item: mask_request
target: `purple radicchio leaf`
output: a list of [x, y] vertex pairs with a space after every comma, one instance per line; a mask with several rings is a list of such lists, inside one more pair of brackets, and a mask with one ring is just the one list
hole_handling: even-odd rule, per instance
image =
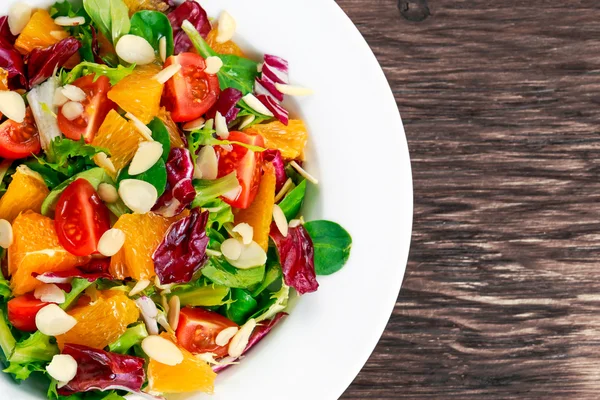
[[242, 92], [237, 89], [233, 88], [227, 88], [221, 92], [217, 101], [213, 107], [207, 112], [206, 116], [206, 120], [210, 119], [214, 119], [217, 111], [226, 118], [226, 122], [229, 123], [234, 120], [237, 116], [240, 110], [235, 107], [242, 97]]
[[275, 170], [276, 180], [276, 192], [279, 192], [281, 190], [288, 178], [285, 172], [285, 169], [283, 159], [279, 150], [272, 149], [268, 149], [263, 152], [263, 160], [267, 162], [271, 162]]
[[289, 84], [289, 70], [288, 61], [279, 57], [267, 54], [265, 56], [260, 79], [256, 79], [254, 91], [258, 100], [269, 109], [280, 122], [287, 126], [289, 122], [289, 113], [280, 103], [283, 99], [283, 94], [275, 86], [276, 83], [285, 84]]
[[27, 79], [25, 75], [25, 67], [22, 56], [4, 36], [0, 36], [0, 68], [4, 69], [8, 75], [8, 83], [9, 89], [13, 90], [27, 87]]
[[181, 27], [184, 21], [187, 20], [194, 26], [203, 38], [206, 38], [211, 29], [211, 26], [206, 12], [196, 1], [187, 0], [180, 5], [168, 14], [168, 18], [172, 25], [174, 38], [174, 54], [176, 55], [189, 50], [192, 44], [187, 34], [183, 31]]
[[167, 184], [165, 192], [158, 200], [154, 208], [155, 212], [166, 217], [171, 217], [179, 214], [194, 200], [196, 193], [192, 183], [194, 168], [192, 157], [188, 149], [175, 147], [170, 150], [168, 159], [166, 163], [167, 175]]
[[262, 72], [262, 77], [267, 78], [271, 81], [282, 84], [289, 84], [289, 66], [288, 61], [282, 58], [272, 55], [265, 54], [264, 58], [264, 62]]
[[77, 372], [75, 377], [65, 386], [58, 389], [58, 395], [67, 396], [75, 393], [96, 390], [123, 390], [135, 393], [140, 392], [146, 377], [144, 369], [144, 359], [137, 357], [106, 352], [85, 346], [66, 343], [62, 353], [72, 356], [77, 361]]
[[[265, 337], [284, 316], [285, 318], [288, 314], [284, 312], [280, 312], [274, 316], [271, 320], [264, 321], [258, 324], [252, 333], [250, 337], [247, 345], [242, 354], [243, 355], [245, 354]], [[212, 368], [214, 372], [218, 373], [228, 368], [237, 359], [231, 358], [227, 358], [223, 360], [220, 365], [216, 365]]]
[[285, 284], [295, 289], [301, 295], [307, 293], [316, 291], [319, 287], [316, 277], [314, 262], [314, 248], [312, 240], [306, 230], [302, 225], [293, 228], [289, 228], [288, 234], [285, 238], [274, 223], [271, 224], [270, 236], [276, 246], [284, 277]]
[[200, 208], [196, 208], [191, 211], [190, 215], [172, 224], [165, 236], [163, 240], [152, 255], [155, 271], [160, 280], [161, 284], [180, 283], [186, 283], [191, 280], [195, 272], [203, 266], [208, 258], [206, 254], [206, 250], [209, 240], [206, 234], [206, 226], [209, 214], [208, 211], [200, 212]]
[[263, 105], [269, 109], [280, 122], [287, 126], [289, 122], [289, 112], [272, 96], [264, 94], [257, 94], [256, 97]]
[[17, 38], [17, 36], [13, 35], [10, 29], [8, 22], [8, 17], [6, 16], [2, 16], [4, 17], [0, 17], [0, 38], [3, 39], [7, 40], [13, 46]]
[[81, 43], [73, 37], [68, 37], [49, 47], [33, 49], [26, 58], [28, 76], [30, 88], [41, 83], [54, 74], [56, 69], [63, 66], [81, 47]]

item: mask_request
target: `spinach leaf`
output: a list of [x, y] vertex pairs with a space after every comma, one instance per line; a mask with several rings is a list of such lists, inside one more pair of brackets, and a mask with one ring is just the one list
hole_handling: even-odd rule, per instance
[[121, 36], [128, 34], [130, 29], [129, 10], [126, 4], [121, 0], [83, 0], [83, 5], [85, 10], [103, 35], [115, 44]]
[[305, 197], [306, 189], [306, 180], [303, 180], [300, 184], [290, 191], [280, 203], [279, 205], [288, 220], [288, 221], [296, 217], [300, 211]]
[[272, 293], [266, 302], [263, 302], [260, 307], [251, 318], [256, 318], [256, 322], [270, 319], [278, 313], [285, 310], [287, 308], [289, 297], [290, 287], [284, 284], [282, 284], [281, 288], [276, 292]]
[[148, 125], [148, 126], [152, 132], [152, 138], [156, 141], [162, 144], [163, 148], [163, 153], [161, 157], [166, 164], [168, 159], [171, 146], [170, 140], [169, 133], [163, 122], [156, 116]]
[[144, 181], [149, 183], [154, 186], [157, 190], [159, 198], [164, 192], [166, 187], [167, 181], [167, 172], [165, 163], [161, 157], [151, 168], [144, 172], [140, 174], [132, 176], [128, 173], [128, 168], [124, 168], [120, 173], [118, 177], [118, 183], [126, 179], [135, 179]]
[[277, 254], [272, 246], [269, 250], [266, 266], [266, 272], [263, 280], [259, 286], [253, 288], [252, 292], [252, 296], [255, 297], [259, 296], [263, 291], [273, 284], [282, 277], [282, 272], [281, 267], [277, 261]]
[[225, 316], [239, 325], [243, 325], [258, 305], [257, 301], [252, 297], [248, 291], [241, 289], [235, 288], [231, 290], [230, 294], [232, 302], [225, 306]]
[[234, 55], [226, 54], [219, 54], [212, 50], [193, 25], [189, 21], [182, 24], [182, 28], [189, 37], [194, 46], [200, 55], [205, 58], [212, 56], [218, 57], [223, 61], [223, 65], [218, 73], [221, 90], [231, 87], [240, 90], [243, 95], [253, 92], [255, 80], [258, 75], [257, 67], [258, 63], [248, 59]]
[[263, 266], [247, 269], [239, 269], [232, 266], [225, 260], [215, 258], [211, 258], [210, 262], [202, 269], [202, 275], [209, 279], [214, 283], [232, 288], [248, 288], [263, 281], [263, 278], [265, 274], [265, 266]]
[[62, 70], [60, 76], [61, 85], [71, 84], [80, 77], [92, 74], [98, 76], [103, 75], [109, 78], [111, 85], [114, 85], [124, 78], [128, 76], [133, 72], [135, 65], [131, 65], [130, 67], [125, 67], [121, 65], [115, 68], [112, 68], [108, 66], [85, 61], [79, 64], [69, 72]]
[[161, 38], [166, 37], [166, 55], [167, 57], [172, 55], [174, 51], [173, 32], [170, 22], [166, 15], [157, 11], [149, 11], [145, 10], [136, 12], [131, 19], [131, 26], [130, 33], [141, 37], [145, 39], [150, 43], [157, 53], [159, 52], [159, 42]]
[[307, 222], [304, 226], [311, 238], [313, 242], [315, 253], [314, 257], [315, 265], [315, 270], [318, 275], [329, 275], [334, 273], [341, 269], [347, 261], [349, 257], [352, 244], [352, 239], [348, 232], [338, 224], [334, 222], [322, 220]]

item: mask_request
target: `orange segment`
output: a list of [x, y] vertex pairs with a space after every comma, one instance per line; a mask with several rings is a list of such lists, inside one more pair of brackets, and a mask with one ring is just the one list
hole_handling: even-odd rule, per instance
[[177, 125], [173, 120], [170, 113], [165, 109], [167, 108], [162, 107], [159, 112], [158, 117], [165, 125], [169, 134], [171, 145], [173, 147], [179, 147], [181, 148], [186, 146], [183, 141]]
[[253, 227], [254, 233], [253, 240], [257, 242], [265, 251], [268, 249], [269, 241], [269, 234], [272, 217], [272, 212], [274, 204], [276, 181], [276, 177], [274, 168], [271, 163], [264, 164], [264, 173], [256, 197], [248, 209], [237, 209], [234, 211], [235, 217], [235, 224], [246, 222]]
[[109, 290], [100, 292], [96, 301], [81, 305], [78, 305], [67, 312], [77, 320], [77, 324], [65, 334], [56, 337], [59, 348], [62, 349], [66, 343], [83, 345], [98, 349], [102, 349], [119, 338], [126, 330], [128, 325], [138, 320], [139, 316], [139, 311], [134, 301], [129, 298], [126, 294], [120, 291], [114, 291]]
[[150, 123], [152, 119], [159, 114], [163, 85], [153, 78], [161, 70], [160, 66], [154, 64], [137, 67], [134, 72], [116, 84], [108, 93], [108, 98], [115, 102], [124, 110], [131, 113], [139, 119], [145, 124]]
[[187, 211], [178, 216], [170, 218], [166, 218], [151, 212], [146, 214], [125, 214], [121, 216], [113, 227], [122, 230], [125, 234], [126, 239], [124, 244], [120, 251], [111, 259], [111, 272], [117, 279], [123, 279], [130, 277], [138, 280], [147, 279], [151, 279], [155, 276], [154, 265], [152, 259], [152, 254], [163, 239], [168, 229], [172, 223], [187, 215]]
[[231, 54], [236, 55], [242, 57], [246, 56], [236, 43], [231, 40], [223, 43], [219, 43], [215, 40], [218, 35], [218, 28], [214, 27], [207, 36], [206, 40], [209, 46], [216, 52], [220, 54]]
[[272, 122], [265, 124], [257, 124], [243, 131], [246, 133], [259, 134], [264, 138], [266, 147], [270, 149], [280, 149], [282, 156], [286, 159], [304, 159], [304, 151], [308, 138], [308, 133], [305, 125], [302, 120], [295, 120], [291, 119], [287, 127], [279, 121]]
[[11, 285], [14, 295], [20, 295], [33, 290], [43, 283], [33, 277], [32, 273], [56, 272], [63, 271], [89, 262], [89, 257], [77, 257], [71, 254], [60, 245], [56, 234], [53, 220], [32, 211], [27, 211], [17, 216], [12, 224], [14, 240], [8, 251], [8, 265], [9, 273], [12, 274]]
[[0, 90], [5, 91], [5, 90], [9, 90], [8, 85], [8, 73], [5, 69], [1, 68], [0, 69]]
[[49, 191], [41, 176], [24, 165], [20, 165], [13, 175], [13, 179], [4, 195], [0, 200], [0, 218], [5, 219], [12, 223], [15, 218], [22, 212], [28, 210], [32, 210], [38, 213], [41, 211], [41, 206]]
[[130, 16], [136, 12], [142, 10], [150, 10], [159, 11], [164, 13], [169, 9], [169, 5], [164, 2], [165, 1], [159, 0], [124, 0], [124, 2], [127, 6], [129, 8]]
[[[161, 363], [153, 359], [149, 359], [148, 370], [148, 376], [149, 386], [151, 390], [164, 393], [183, 393], [200, 391], [207, 393], [213, 393], [216, 374], [206, 362], [199, 359], [183, 348], [179, 347], [183, 354], [184, 358], [182, 363], [174, 366], [169, 366]], [[169, 335], [164, 332], [161, 336], [176, 343], [176, 341]]]
[[57, 25], [46, 10], [38, 10], [33, 15], [15, 42], [15, 47], [21, 54], [29, 54], [34, 48], [47, 47], [53, 45], [70, 36], [61, 26]]
[[[126, 166], [132, 159], [138, 147], [139, 142], [144, 140], [131, 121], [128, 121], [119, 115], [115, 110], [111, 110], [105, 119], [94, 139], [92, 145], [105, 148], [110, 151], [110, 158], [117, 171]], [[115, 178], [114, 174], [109, 171], [106, 171]]]

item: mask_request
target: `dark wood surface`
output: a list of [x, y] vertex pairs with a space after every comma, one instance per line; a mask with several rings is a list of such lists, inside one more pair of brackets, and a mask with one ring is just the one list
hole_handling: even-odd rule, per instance
[[[600, 399], [600, 1], [565, 0], [429, 0], [430, 16], [419, 23], [403, 18], [394, 0], [338, 0], [372, 47], [390, 81], [404, 122], [412, 159], [415, 206], [412, 248], [403, 287], [390, 323], [374, 354], [343, 398], [352, 399]], [[423, 6], [424, 0], [410, 0], [408, 16], [415, 20], [426, 15], [413, 7]]]

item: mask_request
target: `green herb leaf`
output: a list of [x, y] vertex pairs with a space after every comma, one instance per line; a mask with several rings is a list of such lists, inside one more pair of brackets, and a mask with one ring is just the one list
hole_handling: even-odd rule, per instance
[[258, 304], [248, 291], [242, 289], [232, 288], [230, 294], [232, 302], [225, 306], [225, 316], [239, 325], [243, 325], [251, 314], [256, 309]]
[[174, 50], [173, 35], [172, 27], [169, 20], [165, 14], [157, 11], [149, 11], [145, 10], [136, 12], [131, 19], [131, 26], [130, 33], [141, 37], [145, 39], [150, 43], [157, 53], [159, 52], [159, 42], [161, 38], [166, 37], [166, 55], [167, 57], [172, 55]]
[[121, 337], [114, 342], [109, 345], [109, 351], [115, 353], [124, 354], [128, 352], [130, 348], [136, 345], [141, 343], [143, 339], [147, 337], [148, 333], [144, 324], [145, 323], [139, 323], [139, 324], [129, 327]]
[[285, 310], [287, 306], [289, 298], [289, 293], [290, 287], [282, 283], [280, 290], [272, 294], [268, 303], [255, 313], [252, 317], [258, 322], [270, 319], [280, 312]]
[[188, 134], [188, 143], [190, 152], [195, 155], [198, 149], [202, 146], [211, 145], [209, 146], [226, 145], [232, 145], [234, 144], [248, 149], [255, 152], [262, 152], [266, 150], [266, 149], [259, 146], [251, 145], [242, 142], [225, 140], [217, 139], [214, 135], [216, 131], [214, 130], [201, 129], [193, 131]]
[[352, 244], [352, 239], [349, 233], [337, 223], [323, 220], [307, 222], [304, 226], [311, 238], [313, 242], [315, 253], [314, 257], [315, 265], [315, 270], [318, 275], [329, 275], [334, 273], [341, 269], [345, 264], [349, 257]]
[[8, 367], [2, 371], [6, 373], [12, 374], [17, 381], [27, 380], [32, 372], [41, 372], [45, 371], [45, 366], [43, 363], [35, 362], [31, 363], [21, 364], [10, 362]]
[[124, 35], [129, 33], [130, 29], [129, 10], [126, 4], [121, 0], [83, 0], [83, 6], [95, 25], [106, 38], [112, 39], [112, 43], [116, 45], [119, 38]]
[[[46, 154], [46, 158], [36, 158], [38, 163], [68, 178], [88, 168], [96, 167], [95, 163], [92, 161], [92, 157], [98, 153], [103, 152], [108, 154], [108, 150], [103, 148], [97, 147], [87, 144], [83, 140], [77, 141], [57, 137], [51, 142]], [[37, 171], [37, 169], [28, 164], [33, 169]]]
[[162, 144], [163, 148], [163, 152], [162, 157], [163, 161], [167, 162], [169, 155], [171, 147], [169, 132], [163, 122], [157, 117], [155, 117], [148, 126], [152, 132], [152, 138], [156, 141]]
[[299, 213], [301, 209], [305, 197], [306, 189], [306, 180], [303, 180], [300, 184], [290, 191], [280, 203], [279, 205], [286, 217], [288, 221], [296, 217]]
[[66, 0], [65, 1], [56, 3], [49, 9], [50, 16], [54, 19], [61, 16], [73, 18], [74, 17], [83, 17], [87, 21], [83, 24], [75, 26], [65, 27], [64, 28], [70, 35], [76, 38], [81, 42], [82, 46], [78, 51], [83, 61], [95, 62], [95, 57], [93, 49], [93, 38], [91, 24], [90, 26], [91, 19], [83, 7], [74, 10], [72, 3]]
[[67, 310], [79, 297], [81, 293], [93, 284], [86, 279], [80, 278], [74, 278], [71, 283], [71, 291], [65, 294], [65, 302], [60, 305], [63, 310]]
[[265, 265], [254, 268], [246, 269], [239, 269], [234, 267], [223, 259], [213, 257], [207, 265], [201, 269], [202, 275], [209, 279], [216, 284], [226, 286], [232, 288], [248, 288], [262, 282], [265, 274]]
[[251, 115], [254, 116], [254, 120], [243, 128], [245, 129], [254, 125], [258, 124], [274, 119], [274, 117], [267, 116], [263, 114], [257, 112], [253, 109], [248, 106], [242, 99], [237, 103], [237, 107], [241, 109], [236, 118], [236, 124], [240, 123], [247, 117]]
[[133, 72], [135, 65], [131, 65], [130, 67], [125, 67], [119, 64], [116, 68], [112, 68], [106, 65], [97, 64], [92, 62], [84, 61], [76, 66], [68, 73], [65, 69], [61, 70], [60, 79], [62, 86], [72, 83], [79, 78], [87, 75], [94, 74], [97, 76], [107, 76], [109, 79], [112, 86], [116, 85], [119, 81], [128, 76]]
[[13, 336], [9, 326], [5, 312], [1, 307], [0, 309], [0, 349], [4, 358], [2, 359], [5, 361], [9, 358], [16, 344], [16, 340]]
[[226, 304], [228, 301], [224, 299], [229, 293], [229, 288], [224, 286], [212, 285], [200, 285], [202, 284], [197, 282], [193, 284], [179, 285], [173, 288], [171, 296], [176, 295], [179, 297], [181, 306], [200, 306], [207, 307], [220, 306]]
[[24, 340], [17, 343], [8, 360], [10, 364], [8, 368], [3, 371], [14, 374], [16, 379], [21, 380], [27, 379], [32, 372], [43, 371], [46, 363], [52, 360], [53, 356], [59, 353], [59, 350], [50, 337], [43, 334], [39, 331], [37, 331]]
[[278, 262], [277, 254], [274, 248], [270, 247], [269, 249], [266, 266], [266, 272], [263, 280], [259, 286], [253, 288], [252, 292], [252, 296], [255, 297], [259, 296], [262, 292], [277, 281], [282, 278], [282, 271], [281, 267]]
[[213, 199], [203, 205], [203, 208], [209, 211], [209, 215], [208, 226], [211, 227], [216, 225], [216, 229], [221, 229], [222, 226], [227, 223], [234, 223], [234, 217], [231, 206], [226, 203], [220, 199]]
[[214, 180], [195, 180], [194, 185], [196, 192], [196, 196], [190, 208], [201, 207], [220, 196], [235, 189], [240, 185], [235, 171], [221, 178]]

